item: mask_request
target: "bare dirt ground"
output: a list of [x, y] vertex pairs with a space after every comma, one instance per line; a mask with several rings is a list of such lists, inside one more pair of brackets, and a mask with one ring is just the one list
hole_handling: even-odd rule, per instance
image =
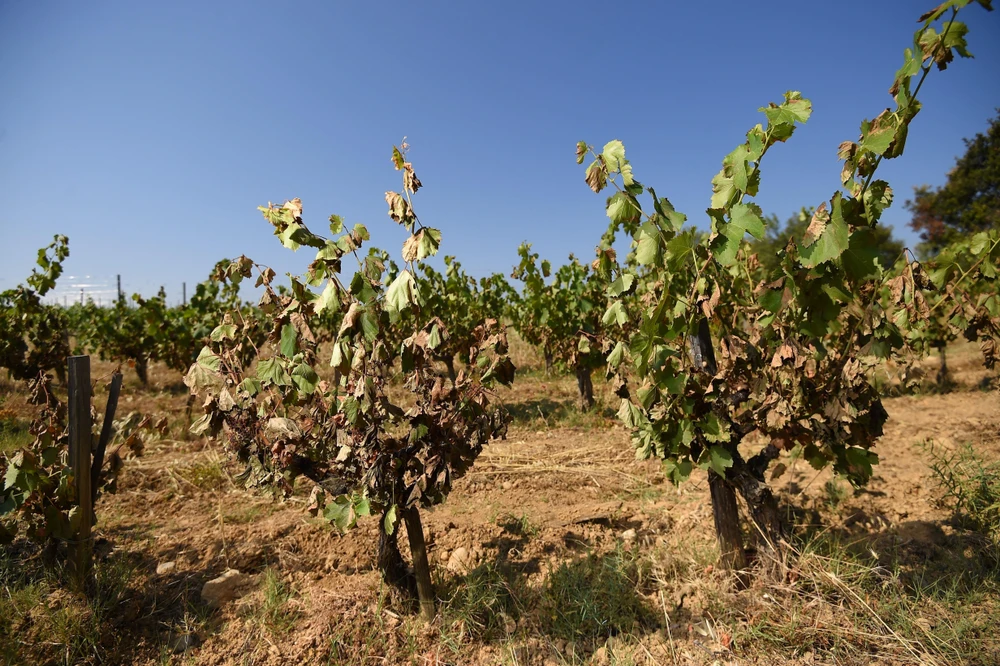
[[[103, 498], [98, 506], [98, 567], [114, 562], [127, 568], [127, 592], [116, 602], [104, 641], [81, 655], [81, 661], [146, 664], [510, 664], [915, 663], [916, 639], [903, 638], [890, 618], [871, 601], [875, 638], [853, 637], [828, 603], [813, 614], [803, 605], [811, 638], [798, 646], [796, 636], [763, 636], [761, 626], [787, 610], [762, 586], [734, 592], [727, 576], [712, 567], [717, 554], [707, 487], [703, 472], [678, 489], [666, 482], [656, 462], [636, 463], [627, 433], [611, 416], [614, 396], [602, 395], [603, 413], [576, 415], [572, 380], [530, 375], [506, 398], [516, 418], [507, 440], [490, 446], [444, 504], [422, 514], [442, 612], [435, 624], [425, 625], [406, 609], [391, 606], [373, 566], [377, 518], [362, 519], [356, 529], [343, 536], [305, 511], [305, 491], [284, 502], [245, 491], [232, 479], [236, 472], [213, 442], [181, 440], [184, 399], [177, 378], [162, 370], [147, 391], [130, 383], [121, 408], [174, 415], [173, 437], [152, 443], [141, 458], [129, 461], [117, 494]], [[798, 460], [786, 460], [789, 470], [774, 482], [802, 533], [833, 534], [853, 544], [862, 567], [894, 569], [900, 576], [952, 575], [954, 560], [974, 558], [976, 546], [952, 526], [952, 512], [941, 506], [928, 464], [932, 454], [971, 444], [986, 460], [1000, 459], [1000, 392], [974, 388], [983, 382], [983, 371], [969, 370], [962, 389], [947, 394], [893, 397], [885, 402], [891, 419], [877, 449], [882, 459], [870, 484], [859, 492]], [[553, 574], [582, 561], [617, 554], [634, 562], [631, 593], [649, 620], [610, 640], [566, 637], [554, 618], [562, 611], [551, 595]], [[452, 595], [480, 573], [503, 570], [520, 597], [497, 616], [495, 631], [487, 632]], [[233, 568], [245, 575], [241, 596], [217, 609], [207, 609], [200, 596], [203, 584]], [[40, 645], [21, 654], [42, 654], [52, 663], [73, 663], [68, 650]], [[979, 664], [1000, 657], [998, 638], [983, 631]], [[845, 591], [840, 611], [866, 613]], [[41, 601], [51, 609], [67, 602], [55, 593]], [[16, 640], [44, 642], [27, 626]], [[940, 618], [919, 617], [927, 625], [929, 637]], [[847, 650], [839, 641], [870, 646]], [[978, 660], [959, 654], [955, 663]], [[794, 573], [781, 584], [795, 585]]]

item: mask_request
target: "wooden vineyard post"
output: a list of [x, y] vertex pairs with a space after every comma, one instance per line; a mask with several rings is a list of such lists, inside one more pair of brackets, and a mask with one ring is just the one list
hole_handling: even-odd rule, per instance
[[79, 514], [79, 526], [70, 556], [70, 570], [77, 589], [83, 591], [90, 565], [91, 547], [90, 543], [93, 511], [93, 499], [91, 485], [91, 454], [92, 442], [90, 365], [89, 356], [73, 356], [68, 358], [68, 415], [69, 437], [69, 460], [73, 473], [77, 507]]
[[92, 502], [96, 501], [96, 497], [99, 487], [101, 470], [104, 462], [106, 449], [113, 433], [113, 424], [123, 378], [121, 372], [114, 372], [112, 379], [103, 424], [97, 448], [94, 452], [91, 470], [91, 492]]
[[415, 506], [404, 510], [403, 515], [410, 547], [416, 581], [421, 617], [428, 622], [433, 621], [436, 614], [435, 603], [435, 597], [430, 575], [429, 565], [421, 521], [418, 510]]

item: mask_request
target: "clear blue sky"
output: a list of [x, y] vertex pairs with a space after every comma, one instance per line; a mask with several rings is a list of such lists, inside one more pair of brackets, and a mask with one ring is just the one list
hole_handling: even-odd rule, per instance
[[[329, 2], [0, 2], [0, 232], [0, 289], [9, 288], [29, 274], [36, 250], [59, 232], [71, 238], [64, 288], [77, 291], [80, 283], [108, 285], [121, 273], [125, 290], [149, 294], [165, 284], [171, 301], [179, 300], [181, 281], [191, 290], [220, 258], [245, 254], [278, 270], [303, 272], [311, 256], [282, 249], [255, 206], [301, 196], [307, 224], [322, 233], [331, 212], [368, 225], [376, 242], [397, 256], [404, 236], [385, 214], [384, 191], [400, 187], [389, 160], [391, 146], [407, 135], [416, 171], [425, 186], [413, 203], [423, 222], [443, 229], [443, 253], [456, 254], [471, 274], [510, 273], [520, 241], [530, 240], [541, 254], [559, 262], [572, 252], [589, 259], [606, 223], [602, 197], [589, 192], [573, 156], [576, 141], [624, 140], [636, 174], [701, 226], [721, 159], [760, 118], [757, 108], [795, 88], [814, 101], [810, 123], [766, 157], [759, 205], [784, 219], [803, 205], [818, 205], [839, 186], [838, 143], [857, 138], [859, 124], [892, 103], [887, 91], [921, 13], [936, 0], [809, 2], [435, 2], [423, 3]], [[929, 77], [904, 156], [883, 167], [898, 200], [884, 218], [905, 241], [914, 242], [902, 204], [917, 183], [942, 184], [966, 138], [984, 130], [1000, 103], [1000, 14], [974, 6], [965, 11], [973, 60], [963, 60]]]

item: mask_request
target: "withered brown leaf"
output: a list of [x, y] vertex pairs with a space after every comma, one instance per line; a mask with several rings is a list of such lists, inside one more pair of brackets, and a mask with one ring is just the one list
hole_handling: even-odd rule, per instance
[[811, 219], [807, 229], [802, 239], [803, 247], [809, 247], [815, 243], [825, 230], [826, 226], [830, 219], [830, 215], [828, 211], [826, 202], [822, 202], [815, 211]]

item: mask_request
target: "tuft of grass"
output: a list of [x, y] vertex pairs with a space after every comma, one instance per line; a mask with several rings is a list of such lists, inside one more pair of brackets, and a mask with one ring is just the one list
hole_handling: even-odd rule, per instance
[[27, 422], [12, 416], [7, 416], [0, 419], [0, 454], [4, 454], [11, 453], [21, 448], [30, 446], [34, 440], [33, 436], [29, 433], [29, 426]]
[[878, 553], [868, 540], [849, 542], [830, 532], [825, 532], [799, 544], [776, 569], [783, 568], [784, 574], [773, 578], [758, 576], [748, 590], [711, 609], [713, 615], [730, 627], [736, 652], [768, 661], [800, 657], [810, 651], [820, 660], [860, 664], [874, 661], [907, 664], [995, 664], [1000, 657], [1000, 643], [992, 635], [993, 617], [1000, 608], [996, 575], [985, 569], [970, 569], [967, 562], [955, 562], [954, 570], [932, 577], [924, 569], [910, 570], [891, 558], [892, 553]]
[[847, 500], [851, 497], [852, 490], [849, 484], [837, 478], [833, 478], [826, 481], [824, 485], [824, 495], [828, 506], [831, 510], [835, 510]]
[[502, 528], [507, 532], [514, 535], [525, 537], [529, 539], [534, 538], [539, 535], [541, 530], [539, 526], [531, 522], [527, 515], [523, 513], [519, 516], [516, 516], [512, 513], [504, 513], [496, 519], [496, 525]]
[[263, 593], [263, 601], [253, 610], [252, 615], [269, 631], [275, 635], [282, 635], [287, 633], [294, 625], [301, 615], [299, 608], [291, 603], [297, 595], [295, 591], [287, 582], [283, 580], [278, 571], [273, 568], [269, 568], [264, 571], [262, 583]]
[[600, 555], [591, 554], [584, 558], [570, 563], [565, 563], [550, 573], [540, 593], [538, 608], [540, 623], [544, 632], [554, 637], [570, 641], [593, 642], [655, 626], [657, 621], [655, 614], [639, 594], [640, 572], [636, 556], [620, 548], [616, 551]]
[[660, 500], [666, 493], [665, 486], [647, 485], [627, 489], [617, 492], [614, 496], [615, 499], [623, 502], [635, 503], [640, 505], [651, 504]]
[[330, 666], [380, 666], [387, 663], [444, 663], [436, 660], [430, 661], [425, 657], [418, 661], [417, 655], [421, 649], [419, 637], [427, 631], [422, 619], [401, 617], [387, 608], [390, 598], [390, 591], [385, 587], [380, 587], [373, 614], [347, 614], [331, 628], [332, 634], [329, 643], [329, 650], [324, 663]]
[[0, 635], [11, 639], [0, 640], [0, 663], [90, 664], [123, 658], [122, 648], [126, 643], [122, 629], [123, 617], [139, 612], [139, 594], [132, 586], [141, 575], [139, 564], [126, 553], [116, 553], [94, 562], [93, 577], [85, 596], [67, 592], [68, 582], [62, 570], [43, 566], [39, 558], [33, 556], [23, 548], [0, 549]]
[[204, 457], [188, 464], [179, 466], [174, 468], [174, 473], [184, 481], [201, 490], [210, 492], [222, 489], [229, 481], [229, 477], [224, 468], [221, 457], [215, 456], [211, 457]]
[[[223, 521], [228, 524], [247, 524], [253, 522], [267, 513], [270, 508], [260, 504], [242, 504], [223, 512], [222, 517]], [[327, 525], [330, 521], [322, 521]]]
[[450, 579], [443, 591], [448, 597], [441, 607], [443, 633], [453, 638], [454, 647], [466, 640], [490, 641], [508, 637], [515, 631], [517, 621], [522, 615], [528, 592], [521, 580], [503, 563], [487, 562], [472, 570], [465, 577]]
[[943, 451], [939, 447], [929, 446], [930, 464], [938, 489], [941, 494], [940, 503], [954, 511], [957, 526], [980, 533], [992, 543], [995, 557], [1000, 557], [1000, 505], [1000, 461], [985, 461], [979, 457], [971, 444], [967, 443], [953, 452]]

